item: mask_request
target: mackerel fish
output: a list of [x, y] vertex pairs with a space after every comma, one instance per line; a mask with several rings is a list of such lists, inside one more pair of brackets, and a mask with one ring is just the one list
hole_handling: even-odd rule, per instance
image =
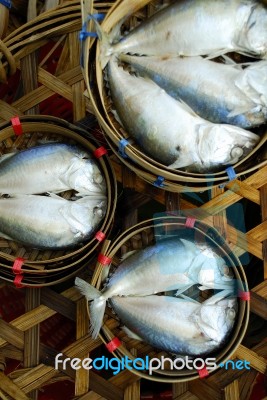
[[57, 193], [72, 189], [77, 191], [77, 195], [81, 196], [98, 194], [102, 195], [106, 193], [106, 183], [104, 177], [97, 164], [90, 154], [78, 146], [61, 143], [49, 143], [24, 150], [17, 153], [6, 154], [0, 157], [0, 193], [12, 195], [15, 194], [38, 194], [48, 192]]
[[96, 22], [97, 29], [100, 40], [100, 61], [103, 69], [112, 54], [127, 53], [139, 55], [169, 55], [192, 56], [206, 55], [213, 57], [230, 52], [236, 52], [260, 58], [267, 58], [267, 9], [263, 2], [255, 0], [178, 0], [159, 11], [133, 29], [116, 43], [114, 36], [117, 35], [118, 27], [114, 27], [113, 31], [108, 36]]
[[234, 164], [251, 152], [260, 139], [258, 135], [236, 126], [225, 124], [214, 124], [200, 117], [186, 104], [173, 98], [149, 78], [137, 77], [132, 75], [119, 66], [116, 60], [112, 59], [108, 63], [107, 77], [116, 118], [129, 135], [133, 137], [144, 152], [155, 160], [172, 169], [186, 168], [191, 171], [198, 172], [213, 172], [223, 167]]
[[201, 289], [223, 289], [234, 290], [235, 286], [235, 281], [231, 276], [223, 258], [217, 255], [209, 245], [202, 243], [197, 243], [191, 240], [177, 238], [160, 241], [153, 245], [129, 255], [119, 266], [111, 276], [106, 285], [101, 292], [85, 281], [77, 277], [75, 281], [76, 286], [86, 297], [88, 301], [94, 300], [90, 303], [91, 332], [93, 338], [97, 337], [101, 327], [107, 301], [117, 296], [146, 296], [157, 293], [168, 291], [178, 290], [176, 294], [177, 296], [195, 284], [199, 284]]
[[143, 76], [148, 76], [171, 96], [180, 101], [180, 99], [190, 106], [198, 115], [205, 119], [215, 123], [222, 123], [236, 125], [243, 128], [249, 128], [261, 125], [267, 121], [267, 60], [250, 63], [245, 69], [235, 63], [227, 64], [215, 62], [199, 57], [145, 57], [122, 54], [118, 57], [122, 61], [130, 64], [133, 69]]
[[222, 291], [214, 295], [204, 302], [200, 303], [190, 298], [183, 299], [167, 296], [162, 296], [152, 295], [144, 297], [113, 297], [110, 302], [111, 306], [126, 328], [125, 331], [130, 337], [142, 340], [155, 347], [171, 353], [183, 355], [196, 356], [207, 354], [217, 350], [223, 343], [231, 331], [235, 322], [237, 310], [237, 301], [235, 297], [224, 297], [228, 291]]
[[61, 249], [74, 246], [89, 238], [95, 230], [105, 215], [106, 209], [106, 201], [105, 196], [95, 198], [94, 196], [86, 196], [74, 201], [67, 200], [56, 195], [47, 196], [33, 195], [17, 195], [10, 198], [0, 198], [0, 237], [16, 241], [32, 248], [45, 249]]

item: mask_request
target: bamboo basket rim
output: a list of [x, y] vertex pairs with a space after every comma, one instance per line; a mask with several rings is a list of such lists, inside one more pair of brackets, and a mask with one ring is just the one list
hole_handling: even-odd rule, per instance
[[[98, 147], [100, 147], [96, 139], [90, 137], [87, 131], [68, 122], [59, 118], [41, 115], [25, 116], [20, 117], [23, 132], [31, 135], [34, 132], [50, 134], [59, 134], [75, 141], [92, 152]], [[103, 172], [107, 186], [107, 211], [103, 220], [97, 229], [107, 235], [114, 217], [117, 200], [117, 184], [113, 168], [106, 154], [96, 161]], [[95, 237], [91, 237], [89, 241], [80, 248], [68, 251], [66, 255], [41, 261], [37, 261], [25, 260], [25, 265], [34, 267], [34, 265], [47, 265], [51, 266], [55, 263], [55, 269], [50, 269], [51, 273], [58, 270], [62, 271], [74, 265], [71, 259], [71, 264], [57, 268], [57, 263], [74, 257], [84, 253], [83, 258], [94, 251], [98, 246], [99, 242]], [[9, 120], [0, 125], [0, 140], [3, 141], [15, 135]], [[0, 256], [9, 261], [14, 261], [17, 257], [0, 252]], [[23, 269], [24, 272], [32, 272], [32, 270]], [[81, 136], [82, 132], [85, 136]]]
[[[134, 165], [136, 173], [143, 178], [145, 174], [153, 174], [157, 177], [162, 176], [165, 180], [166, 185], [164, 189], [174, 191], [180, 191], [180, 184], [185, 182], [190, 184], [189, 189], [198, 191], [202, 191], [204, 186], [200, 187], [198, 185], [213, 183], [213, 186], [229, 182], [229, 178], [227, 174], [226, 168], [219, 172], [202, 174], [185, 172], [181, 170], [172, 170], [161, 164], [149, 157], [133, 145], [130, 141], [124, 149], [126, 156], [129, 157], [128, 167]], [[103, 77], [102, 70], [99, 64], [99, 41], [91, 38], [87, 38], [84, 51], [86, 63], [85, 64], [89, 69], [93, 62], [90, 57], [89, 48], [92, 54], [92, 45], [95, 44], [96, 50], [96, 54], [94, 58], [96, 65], [95, 80], [96, 78], [99, 100], [97, 101], [90, 84], [89, 77], [92, 71], [84, 69], [83, 71], [88, 94], [98, 121], [100, 125], [110, 140], [113, 144], [112, 149], [122, 162], [126, 164], [128, 159], [120, 156], [118, 152], [120, 141], [122, 139], [130, 139], [119, 132], [110, 120], [105, 106], [105, 102], [103, 96]], [[114, 24], [124, 17], [127, 10], [127, 16], [131, 15], [142, 7], [150, 2], [150, 0], [135, 0], [129, 3], [129, 0], [118, 0], [109, 11], [102, 23], [102, 27], [107, 33], [114, 25]], [[238, 167], [243, 165], [247, 161], [253, 159], [254, 155], [263, 147], [267, 140], [267, 131], [265, 131], [259, 143], [248, 155], [231, 167], [235, 170]], [[255, 171], [267, 164], [266, 160], [244, 170], [236, 171], [236, 178]], [[92, 24], [87, 24], [89, 31], [92, 29]], [[153, 183], [155, 179], [152, 181], [148, 179], [149, 183]], [[208, 190], [206, 186], [204, 190]], [[92, 11], [86, 10], [90, 13]]]
[[[154, 229], [154, 238], [155, 236], [155, 227], [164, 226], [177, 226], [185, 228], [186, 216], [163, 216], [157, 217], [143, 221], [129, 228], [122, 233], [111, 243], [111, 241], [105, 241], [101, 250], [101, 254], [112, 259], [126, 242], [135, 235], [147, 229]], [[234, 277], [238, 282], [238, 289], [244, 291], [248, 291], [248, 286], [245, 273], [242, 266], [241, 262], [215, 228], [205, 223], [197, 219], [193, 228], [214, 244], [220, 255], [226, 257], [234, 272]], [[218, 364], [230, 358], [244, 337], [248, 325], [249, 313], [249, 303], [238, 299], [238, 316], [230, 338], [216, 358], [217, 368], [210, 373], [213, 373], [220, 368]], [[195, 370], [187, 373], [170, 371], [157, 371], [154, 377], [134, 369], [131, 371], [140, 377], [161, 382], [180, 382], [198, 378], [199, 374]], [[108, 266], [104, 267], [98, 262], [92, 279], [91, 284], [99, 289], [102, 285], [103, 279], [107, 277], [109, 270]], [[101, 339], [105, 344], [114, 338], [114, 335], [104, 323], [99, 334]], [[120, 358], [126, 355], [133, 359], [134, 358], [123, 344], [117, 350], [111, 353], [116, 357]], [[89, 305], [87, 301], [87, 311], [90, 319]], [[221, 243], [216, 242], [217, 239]]]
[[[43, 44], [45, 40], [72, 32], [79, 31], [82, 29], [81, 11], [80, 0], [71, 0], [65, 2], [50, 10], [48, 10], [40, 14], [35, 18], [27, 22], [13, 31], [0, 42], [0, 82], [6, 83], [8, 80], [8, 76], [13, 75], [19, 67], [20, 59], [37, 49]], [[95, 8], [101, 12], [109, 7], [110, 3], [97, 0], [99, 1], [95, 1]]]

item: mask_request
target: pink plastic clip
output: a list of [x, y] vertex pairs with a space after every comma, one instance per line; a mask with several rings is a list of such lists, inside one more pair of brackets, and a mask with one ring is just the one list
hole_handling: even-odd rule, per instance
[[112, 259], [100, 253], [101, 254], [99, 254], [97, 259], [99, 263], [105, 266], [105, 265], [109, 265], [112, 261]]
[[11, 123], [15, 134], [18, 136], [22, 134], [23, 134], [23, 132], [21, 122], [19, 116], [15, 116], [11, 118]]
[[195, 224], [196, 220], [195, 218], [191, 217], [187, 217], [185, 224], [185, 227], [188, 228], [193, 228]]
[[109, 352], [113, 352], [122, 344], [120, 340], [118, 339], [120, 338], [114, 337], [110, 342], [105, 345]]
[[106, 237], [105, 233], [104, 233], [100, 231], [99, 231], [95, 234], [95, 238], [100, 242], [102, 242]]
[[13, 282], [16, 287], [19, 288], [21, 288], [25, 285], [22, 285], [23, 275], [24, 274], [16, 274], [15, 279], [14, 277], [14, 282]]
[[93, 154], [97, 159], [102, 157], [103, 155], [107, 154], [107, 149], [103, 146], [102, 146], [98, 148], [93, 152]]
[[12, 270], [13, 274], [21, 274], [22, 270], [22, 266], [24, 262], [24, 259], [20, 257], [19, 257], [17, 258], [16, 258], [13, 264]]
[[205, 365], [204, 367], [198, 370], [199, 377], [202, 379], [208, 376], [209, 374], [208, 370], [207, 369]]
[[239, 290], [238, 292], [238, 296], [241, 300], [246, 301], [250, 301], [251, 295], [250, 297], [250, 293], [249, 291], [247, 292]]

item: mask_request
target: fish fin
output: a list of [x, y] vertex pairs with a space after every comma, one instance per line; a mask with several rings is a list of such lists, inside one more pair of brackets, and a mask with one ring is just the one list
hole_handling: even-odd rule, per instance
[[106, 306], [106, 300], [103, 296], [101, 299], [101, 292], [91, 285], [82, 279], [77, 276], [75, 280], [75, 285], [77, 288], [86, 298], [89, 301], [94, 300], [90, 304], [89, 308], [90, 310], [90, 318], [91, 324], [90, 331], [91, 337], [95, 339], [98, 335], [101, 328]]
[[[191, 115], [195, 117], [199, 117], [195, 111], [185, 102], [180, 98], [178, 98], [180, 99], [175, 101], [178, 101], [181, 108], [182, 108]], [[149, 79], [148, 77], [147, 79]]]
[[67, 200], [62, 197], [56, 194], [57, 193], [59, 192], [46, 192], [49, 197], [56, 199], [63, 200]]
[[193, 164], [192, 163], [191, 161], [190, 163], [186, 157], [181, 157], [179, 156], [175, 162], [167, 166], [167, 168], [172, 169], [178, 169], [188, 167]]
[[203, 56], [203, 58], [209, 60], [225, 55], [227, 53], [229, 53], [229, 49], [220, 49], [222, 50], [218, 50], [212, 53], [208, 54], [205, 56]]
[[133, 339], [141, 341], [143, 341], [143, 339], [138, 335], [131, 330], [127, 327], [126, 326], [122, 326], [121, 328], [127, 335], [128, 336]]
[[0, 233], [0, 237], [7, 240], [15, 240], [13, 238], [9, 237], [10, 236], [3, 234], [1, 231]]
[[11, 152], [13, 153], [9, 153], [3, 154], [0, 158], [0, 163], [12, 157], [16, 154], [18, 153], [14, 152]]
[[192, 242], [188, 240], [181, 238], [180, 239], [180, 240], [185, 247], [186, 249], [189, 253], [198, 254], [199, 252], [199, 251], [196, 245]]
[[123, 126], [124, 126], [124, 125], [121, 120], [119, 116], [117, 111], [112, 109], [111, 111], [114, 116], [114, 117], [119, 124]]
[[100, 298], [93, 300], [90, 304], [89, 308], [90, 312], [90, 320], [91, 324], [90, 329], [90, 333], [93, 339], [97, 338], [98, 335], [100, 331], [102, 325], [105, 312], [106, 304], [106, 299], [101, 299]]
[[223, 299], [230, 296], [234, 295], [234, 290], [228, 289], [224, 289], [226, 290], [222, 290], [217, 293], [213, 295], [202, 303], [203, 304], [207, 305], [212, 304], [214, 304]]
[[112, 42], [119, 37], [120, 28], [123, 23], [125, 19], [125, 18], [118, 23], [111, 31], [109, 34], [104, 31], [101, 26], [95, 18], [91, 14], [91, 18], [94, 20], [97, 35], [101, 43], [100, 50], [100, 54], [99, 58], [100, 64], [102, 69], [104, 69], [108, 62], [109, 62], [110, 58], [113, 53], [112, 48]]
[[123, 261], [138, 251], [139, 250], [134, 250], [130, 251], [122, 255], [121, 260], [122, 261]]
[[192, 302], [196, 304], [200, 304], [198, 301], [188, 296], [181, 294], [181, 297], [186, 300]]
[[243, 114], [249, 111], [249, 107], [247, 106], [245, 107], [236, 107], [230, 112], [229, 112], [227, 116], [228, 118], [235, 117], [235, 116]]
[[175, 295], [176, 297], [182, 295], [182, 293], [189, 289], [193, 284], [194, 283], [187, 285], [186, 285], [181, 288], [180, 289], [176, 291]]
[[80, 192], [76, 193], [82, 196], [82, 197], [74, 201], [78, 204], [88, 204], [91, 202], [95, 204], [96, 201], [100, 201], [98, 202], [100, 203], [106, 200], [107, 198], [107, 196], [103, 194], [99, 193], [98, 195], [98, 193], [90, 195], [86, 194], [88, 195], [83, 194]]

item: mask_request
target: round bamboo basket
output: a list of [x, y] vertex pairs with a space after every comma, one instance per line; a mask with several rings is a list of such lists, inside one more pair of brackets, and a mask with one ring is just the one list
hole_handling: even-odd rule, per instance
[[[118, 265], [122, 255], [129, 251], [145, 248], [161, 238], [176, 237], [188, 237], [188, 235], [203, 240], [212, 245], [215, 252], [225, 260], [226, 264], [232, 272], [233, 277], [236, 281], [238, 291], [244, 292], [248, 292], [248, 287], [245, 273], [239, 259], [234, 254], [226, 242], [216, 229], [196, 219], [193, 229], [188, 229], [185, 225], [187, 218], [178, 216], [164, 216], [141, 222], [122, 233], [112, 244], [108, 241], [105, 242], [100, 253], [112, 259], [110, 267], [103, 267], [99, 262], [92, 278], [91, 284], [100, 289], [104, 286], [109, 271], [113, 272]], [[123, 343], [113, 352], [114, 356], [120, 359], [127, 356], [133, 361], [136, 357], [144, 359], [147, 356], [155, 358], [159, 358], [162, 356], [172, 358], [172, 355], [168, 353], [155, 348], [143, 342], [129, 338], [126, 334], [120, 327], [120, 322], [116, 315], [107, 306], [105, 317], [114, 319], [115, 328], [111, 331], [104, 323], [100, 335], [102, 341], [106, 344], [116, 337]], [[220, 364], [226, 362], [235, 351], [241, 342], [245, 334], [247, 328], [249, 316], [249, 302], [238, 299], [238, 313], [236, 321], [227, 343], [210, 357], [216, 357], [217, 368], [208, 372], [213, 373], [220, 368]], [[163, 370], [154, 372], [150, 376], [147, 371], [142, 372], [133, 368], [131, 372], [147, 379], [163, 382], [180, 382], [187, 381], [199, 378], [199, 373], [197, 369], [172, 370], [167, 368]], [[202, 301], [211, 295], [206, 292], [200, 294]], [[132, 349], [135, 350], [133, 356]], [[89, 308], [87, 309], [90, 317]]]
[[[87, 88], [93, 109], [96, 116], [107, 137], [108, 142], [112, 149], [121, 161], [134, 171], [140, 177], [150, 183], [169, 191], [176, 192], [182, 192], [191, 191], [200, 192], [218, 186], [227, 184], [231, 178], [227, 172], [226, 166], [221, 171], [213, 173], [193, 173], [180, 170], [172, 170], [156, 161], [143, 152], [130, 136], [115, 119], [111, 111], [110, 99], [105, 85], [104, 75], [99, 62], [100, 41], [96, 40], [95, 47], [92, 48], [92, 38], [87, 38], [86, 46], [84, 51], [86, 63], [84, 74]], [[136, 1], [122, 0], [117, 0], [110, 9], [101, 25], [104, 31], [108, 33], [120, 20], [125, 19], [124, 26], [129, 30], [154, 13], [157, 9], [157, 5], [162, 4], [162, 2], [145, 0]], [[266, 165], [267, 161], [261, 155], [266, 147], [267, 133], [265, 125], [260, 128], [262, 131], [261, 140], [251, 153], [241, 160], [232, 166], [234, 170], [236, 178], [241, 178], [248, 175]], [[120, 151], [120, 144], [122, 139], [126, 139], [130, 142], [123, 148], [123, 152]], [[90, 20], [87, 30], [91, 31], [95, 28]], [[87, 12], [93, 12], [88, 9]], [[95, 85], [91, 84], [95, 81]]]
[[[4, 239], [0, 239], [0, 254], [1, 276], [4, 280], [9, 280], [12, 275], [13, 264], [17, 258], [23, 258], [23, 263], [21, 272], [24, 276], [24, 282], [33, 285], [39, 282], [53, 284], [53, 279], [61, 279], [69, 277], [69, 275], [91, 260], [100, 242], [93, 234], [88, 240], [75, 248], [71, 249], [57, 250], [39, 250], [26, 247], [16, 242]], [[16, 136], [13, 129], [11, 122], [1, 124], [0, 129], [0, 149], [2, 155], [13, 150], [23, 150], [48, 141], [78, 144], [90, 153], [100, 147], [97, 141], [85, 130], [69, 123], [61, 119], [48, 116], [39, 116], [24, 116], [20, 118], [23, 135]], [[107, 236], [112, 225], [114, 216], [117, 199], [117, 189], [115, 176], [111, 164], [107, 155], [104, 155], [96, 160], [105, 179], [107, 187], [107, 211], [97, 230]], [[70, 190], [60, 194], [63, 198], [70, 199], [75, 192]]]

